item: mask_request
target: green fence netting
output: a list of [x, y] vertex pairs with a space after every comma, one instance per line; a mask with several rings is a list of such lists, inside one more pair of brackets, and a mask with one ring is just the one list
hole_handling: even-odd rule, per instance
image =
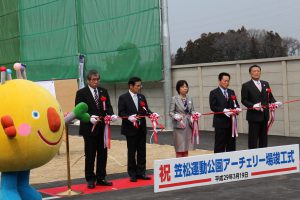
[[[20, 60], [27, 65], [28, 79], [35, 80], [66, 79], [78, 77], [78, 53], [84, 54], [86, 59], [85, 70], [94, 69], [100, 70], [102, 82], [126, 82], [130, 76], [139, 76], [145, 81], [154, 81], [162, 79], [162, 61], [160, 29], [160, 15], [159, 0], [149, 0], [145, 1], [137, 0], [5, 0], [0, 9], [0, 21], [8, 31], [0, 31], [0, 41], [5, 50], [0, 51], [0, 63], [10, 63]], [[9, 18], [8, 22], [4, 18]]]
[[1, 0], [0, 3], [0, 60], [1, 65], [10, 65], [15, 62], [19, 60], [20, 60], [20, 42], [19, 38], [20, 32], [19, 34], [18, 11], [18, 0]]

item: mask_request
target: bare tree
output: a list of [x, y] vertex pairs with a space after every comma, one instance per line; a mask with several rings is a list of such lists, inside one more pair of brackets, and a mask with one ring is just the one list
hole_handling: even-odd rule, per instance
[[296, 39], [291, 37], [284, 37], [282, 43], [283, 41], [283, 47], [284, 45], [287, 49], [287, 53], [290, 57], [291, 56], [299, 55], [300, 51], [300, 44], [299, 40]]

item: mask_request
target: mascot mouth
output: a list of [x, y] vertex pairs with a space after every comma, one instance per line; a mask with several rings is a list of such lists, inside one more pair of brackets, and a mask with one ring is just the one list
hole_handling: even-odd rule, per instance
[[57, 145], [60, 141], [62, 137], [63, 134], [61, 134], [61, 136], [57, 141], [53, 142], [52, 142], [48, 140], [43, 136], [39, 130], [37, 132], [41, 139], [47, 144], [52, 146]]

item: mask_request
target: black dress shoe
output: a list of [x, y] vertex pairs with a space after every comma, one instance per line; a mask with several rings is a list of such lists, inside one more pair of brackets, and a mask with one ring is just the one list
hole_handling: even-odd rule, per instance
[[94, 181], [89, 181], [87, 184], [88, 189], [92, 189], [95, 188], [95, 184]]
[[104, 179], [100, 180], [97, 180], [96, 186], [97, 185], [108, 186], [112, 186], [113, 184], [113, 183], [108, 181]]
[[145, 175], [141, 175], [137, 176], [137, 179], [147, 180], [151, 180], [151, 177], [149, 177]]
[[130, 177], [130, 182], [137, 182], [137, 178], [135, 177]]

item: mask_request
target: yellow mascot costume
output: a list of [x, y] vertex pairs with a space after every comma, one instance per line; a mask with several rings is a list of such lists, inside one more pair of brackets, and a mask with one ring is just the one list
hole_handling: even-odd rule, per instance
[[[7, 76], [9, 81], [5, 81], [5, 73], [8, 72], [8, 75], [12, 72], [1, 66], [0, 104], [0, 117], [1, 121], [0, 134], [0, 171], [2, 174], [0, 192], [0, 200], [22, 200], [26, 199], [31, 200], [42, 199], [40, 193], [29, 185], [29, 181], [30, 169], [39, 167], [47, 163], [55, 156], [59, 149], [62, 142], [62, 138], [65, 124], [63, 113], [58, 102], [47, 90], [33, 82], [21, 79], [9, 80], [12, 76]], [[24, 79], [24, 73], [20, 73], [21, 69], [18, 69], [20, 63], [14, 66], [17, 71], [18, 77], [23, 74]]]

